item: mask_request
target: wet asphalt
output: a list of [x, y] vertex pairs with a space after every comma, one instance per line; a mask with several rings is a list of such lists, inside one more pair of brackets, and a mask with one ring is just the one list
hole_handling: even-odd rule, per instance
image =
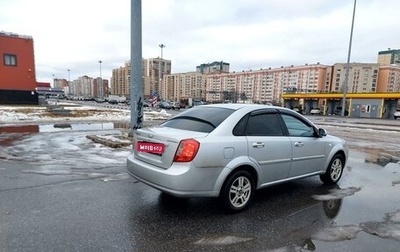
[[382, 165], [365, 161], [370, 155], [368, 138], [373, 138], [375, 133], [383, 141], [374, 141], [375, 150], [381, 148], [396, 149], [400, 143], [396, 139], [396, 131], [380, 131], [371, 127], [354, 130], [354, 126], [339, 127], [337, 121], [324, 123], [329, 131], [350, 137], [351, 145], [350, 157], [343, 176], [337, 187], [328, 187], [321, 184], [318, 177], [308, 178], [268, 188], [258, 191], [249, 209], [239, 214], [226, 214], [221, 208], [217, 199], [194, 198], [190, 199], [178, 199], [170, 197], [131, 178], [126, 174], [125, 163], [129, 148], [114, 149], [94, 143], [85, 137], [89, 134], [119, 136], [124, 130], [112, 127], [106, 129], [66, 131], [49, 131], [29, 133], [2, 133], [0, 139], [0, 251], [400, 251], [400, 164], [392, 162]]

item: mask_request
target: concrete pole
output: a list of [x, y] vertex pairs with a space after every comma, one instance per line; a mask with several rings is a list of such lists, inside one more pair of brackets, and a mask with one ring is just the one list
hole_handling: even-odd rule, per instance
[[142, 68], [142, 28], [141, 5], [141, 0], [131, 0], [131, 70], [130, 91], [131, 111], [131, 135], [135, 129], [136, 130], [142, 127], [143, 121], [143, 91]]
[[102, 67], [101, 69], [102, 60], [97, 61], [99, 62], [100, 68], [100, 78], [99, 82], [101, 83], [98, 83], [98, 88], [99, 90], [98, 91], [101, 99], [102, 97], [103, 99], [103, 87], [102, 72]]
[[[348, 51], [348, 55], [346, 67], [345, 78], [343, 90], [342, 108], [341, 115], [341, 116], [345, 116], [346, 106], [346, 96], [348, 85], [349, 74], [350, 62], [351, 51], [352, 43], [353, 31], [355, 15], [356, 5], [356, 0], [354, 0], [353, 14], [352, 18], [352, 22], [351, 29], [349, 46]], [[352, 108], [349, 108], [349, 112], [350, 114], [350, 109]]]

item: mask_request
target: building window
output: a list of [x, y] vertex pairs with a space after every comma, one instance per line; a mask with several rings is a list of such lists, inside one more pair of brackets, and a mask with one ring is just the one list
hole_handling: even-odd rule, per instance
[[17, 66], [17, 57], [16, 55], [8, 54], [4, 54], [4, 65], [7, 66]]

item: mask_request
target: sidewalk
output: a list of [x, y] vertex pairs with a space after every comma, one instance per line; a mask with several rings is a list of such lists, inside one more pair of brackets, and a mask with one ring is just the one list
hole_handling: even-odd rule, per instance
[[341, 127], [356, 128], [371, 129], [375, 130], [392, 131], [400, 131], [400, 120], [391, 119], [387, 119], [355, 118], [346, 117], [328, 116], [307, 116], [308, 120], [309, 119], [317, 125], [325, 125]]

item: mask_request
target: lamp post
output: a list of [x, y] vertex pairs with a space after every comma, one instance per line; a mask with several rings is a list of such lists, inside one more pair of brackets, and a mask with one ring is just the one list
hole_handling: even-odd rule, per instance
[[163, 53], [163, 48], [167, 47], [163, 44], [160, 44], [159, 46], [161, 49], [161, 57], [159, 61], [159, 69], [158, 88], [155, 89], [159, 92], [161, 90], [162, 76], [163, 78], [162, 69], [163, 61], [162, 63]]
[[100, 78], [99, 83], [100, 81], [99, 86], [99, 94], [102, 99], [103, 97], [103, 88], [102, 73], [101, 68], [102, 60], [97, 61], [99, 62], [100, 68]]
[[354, 24], [355, 15], [356, 5], [356, 0], [354, 0], [354, 3], [352, 21], [350, 37], [348, 52], [348, 55], [346, 67], [345, 78], [343, 90], [343, 94], [342, 107], [341, 116], [345, 116], [346, 106], [346, 96], [348, 83], [349, 75], [350, 59], [352, 43], [353, 30]]
[[70, 69], [66, 70], [68, 71], [68, 87], [69, 93], [71, 96], [71, 91], [70, 76]]
[[161, 49], [161, 60], [163, 57], [163, 48], [167, 47], [163, 44], [160, 44], [159, 46]]

